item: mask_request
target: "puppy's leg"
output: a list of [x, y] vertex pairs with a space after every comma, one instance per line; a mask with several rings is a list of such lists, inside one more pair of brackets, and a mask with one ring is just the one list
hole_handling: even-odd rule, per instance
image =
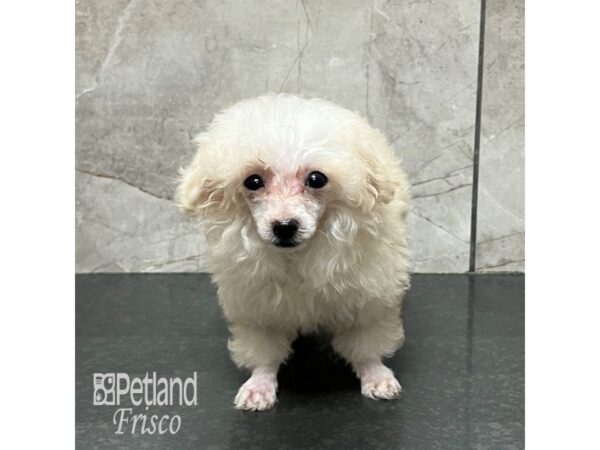
[[364, 396], [374, 399], [392, 399], [398, 397], [402, 389], [400, 384], [395, 377], [392, 371], [382, 363], [382, 357], [390, 355], [404, 343], [404, 331], [401, 319], [393, 314], [384, 320], [378, 323], [373, 323], [367, 326], [359, 326], [347, 329], [335, 335], [332, 343], [335, 350], [351, 363], [354, 370], [361, 381], [361, 391]]
[[291, 343], [294, 338], [293, 334], [280, 330], [268, 329], [264, 327], [250, 325], [232, 324], [230, 328], [231, 336], [228, 346], [234, 361], [238, 366], [247, 368], [252, 371], [252, 375], [240, 388], [234, 400], [235, 408], [240, 409], [257, 411], [271, 408], [276, 401], [277, 381], [277, 372], [280, 365], [291, 352]]
[[361, 391], [364, 396], [373, 399], [392, 399], [398, 397], [402, 391], [402, 387], [390, 369], [384, 365], [379, 358], [379, 360], [364, 361], [360, 363], [353, 363], [354, 368], [361, 381]]
[[234, 400], [234, 404], [237, 409], [257, 411], [268, 409], [272, 407], [276, 401], [277, 381], [277, 367], [258, 367], [252, 370], [252, 375], [240, 388]]

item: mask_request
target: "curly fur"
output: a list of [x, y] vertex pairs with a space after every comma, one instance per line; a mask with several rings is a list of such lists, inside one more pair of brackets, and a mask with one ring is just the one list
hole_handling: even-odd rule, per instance
[[[381, 358], [392, 354], [404, 341], [401, 312], [403, 294], [409, 286], [406, 217], [409, 197], [407, 180], [385, 137], [356, 114], [325, 101], [289, 95], [267, 95], [239, 103], [218, 114], [206, 131], [196, 138], [197, 152], [191, 164], [183, 170], [176, 197], [181, 208], [197, 218], [208, 242], [208, 263], [231, 334], [229, 345], [233, 360], [240, 366], [251, 369], [254, 373], [236, 396], [236, 406], [243, 409], [266, 409], [275, 401], [277, 367], [289, 356], [292, 341], [298, 334], [324, 329], [333, 334], [333, 348], [350, 362], [361, 379], [364, 395], [375, 398], [391, 398], [399, 393], [400, 387], [390, 371], [381, 364]], [[278, 248], [269, 241], [270, 223], [284, 214], [300, 218], [302, 242], [297, 248]], [[319, 170], [327, 175], [329, 182], [322, 190], [312, 192], [303, 186], [303, 178], [309, 170]], [[254, 173], [260, 173], [270, 180], [265, 192], [253, 193], [243, 187], [244, 178]]]

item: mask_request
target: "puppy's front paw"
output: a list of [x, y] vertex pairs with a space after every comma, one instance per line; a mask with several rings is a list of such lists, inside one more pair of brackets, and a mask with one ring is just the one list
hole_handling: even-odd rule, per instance
[[373, 399], [393, 399], [398, 397], [402, 391], [402, 387], [389, 368], [382, 365], [379, 365], [366, 371], [361, 378], [361, 391], [364, 396]]
[[257, 411], [269, 409], [274, 405], [277, 399], [276, 395], [277, 383], [269, 379], [252, 376], [241, 386], [234, 400], [235, 407], [242, 410]]

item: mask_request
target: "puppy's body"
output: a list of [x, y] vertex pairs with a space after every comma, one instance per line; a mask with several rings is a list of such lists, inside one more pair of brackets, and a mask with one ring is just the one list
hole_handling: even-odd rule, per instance
[[279, 365], [289, 356], [292, 341], [302, 332], [325, 330], [333, 334], [333, 348], [350, 362], [360, 379], [363, 394], [373, 398], [393, 398], [399, 394], [400, 386], [390, 370], [381, 363], [381, 358], [394, 352], [404, 341], [401, 313], [402, 297], [409, 284], [405, 222], [408, 196], [408, 184], [385, 138], [355, 114], [327, 102], [286, 95], [270, 95], [242, 102], [217, 116], [207, 131], [197, 138], [199, 149], [194, 161], [184, 172], [178, 191], [178, 200], [183, 209], [198, 217], [206, 235], [209, 249], [208, 263], [231, 334], [229, 348], [235, 363], [252, 371], [252, 376], [240, 389], [234, 403], [240, 409], [266, 409], [276, 401], [276, 376]]

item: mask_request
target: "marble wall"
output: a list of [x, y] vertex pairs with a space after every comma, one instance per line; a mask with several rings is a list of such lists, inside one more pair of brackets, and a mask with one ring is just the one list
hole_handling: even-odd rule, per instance
[[524, 68], [524, 1], [506, 0], [488, 0], [486, 6], [486, 23], [482, 101], [480, 158], [480, 171], [478, 187], [478, 223], [476, 268], [480, 271], [522, 271], [524, 267]]
[[[76, 10], [76, 252], [77, 272], [164, 271], [201, 271], [204, 242], [172, 202], [176, 170], [190, 159], [194, 151], [190, 141], [220, 109], [241, 99], [269, 92], [293, 92], [325, 98], [360, 113], [385, 132], [403, 162], [413, 184], [413, 200], [410, 218], [415, 272], [467, 272], [471, 239], [472, 183], [481, 7], [480, 0], [365, 1], [359, 0], [236, 1], [226, 0], [106, 0], [102, 2], [78, 0]], [[482, 99], [477, 262], [478, 270], [523, 270], [523, 0], [488, 0]]]

